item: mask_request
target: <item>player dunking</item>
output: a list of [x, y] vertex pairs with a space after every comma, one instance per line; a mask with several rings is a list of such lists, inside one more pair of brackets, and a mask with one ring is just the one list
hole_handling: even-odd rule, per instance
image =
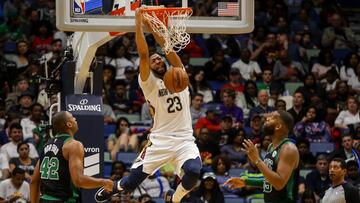
[[231, 188], [240, 188], [246, 186], [263, 186], [264, 197], [265, 203], [295, 203], [297, 198], [298, 185], [297, 182], [299, 171], [299, 154], [297, 148], [287, 137], [289, 132], [293, 126], [293, 118], [287, 111], [278, 110], [267, 116], [264, 126], [264, 135], [272, 135], [272, 142], [268, 148], [264, 161], [261, 161], [257, 147], [249, 140], [245, 140], [243, 145], [248, 156], [251, 162], [254, 163], [263, 174], [265, 180], [257, 179], [253, 179], [231, 178], [223, 185], [227, 185]]
[[[164, 46], [164, 39], [153, 31], [138, 9], [136, 12], [136, 41], [137, 49], [140, 59], [139, 76], [139, 84], [142, 89], [146, 99], [154, 113], [153, 118], [154, 122], [149, 137], [149, 143], [132, 165], [129, 176], [125, 177], [116, 183], [114, 190], [118, 192], [125, 191], [130, 192], [140, 185], [142, 181], [157, 170], [166, 163], [172, 163], [175, 165], [176, 173], [182, 178], [182, 182], [178, 186], [176, 191], [171, 190], [166, 193], [165, 198], [165, 202], [179, 202], [196, 184], [200, 174], [200, 170], [202, 166], [199, 151], [194, 141], [190, 111], [190, 94], [188, 88], [178, 93], [170, 93], [166, 88], [162, 79], [166, 71], [166, 66], [162, 57], [156, 53], [149, 55], [148, 46], [142, 28], [143, 22], [151, 32], [158, 44], [162, 47]], [[172, 68], [184, 68], [178, 55], [174, 52], [170, 52], [166, 57], [172, 66]], [[105, 191], [100, 189], [95, 196], [96, 201], [101, 202], [107, 201], [114, 193], [110, 194]]]

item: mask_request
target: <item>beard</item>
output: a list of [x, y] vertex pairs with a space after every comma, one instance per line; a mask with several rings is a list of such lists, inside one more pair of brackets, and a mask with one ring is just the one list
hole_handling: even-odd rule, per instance
[[266, 123], [263, 127], [263, 131], [264, 135], [268, 135], [273, 136], [275, 132], [275, 126], [273, 125], [268, 125], [270, 124], [266, 125]]

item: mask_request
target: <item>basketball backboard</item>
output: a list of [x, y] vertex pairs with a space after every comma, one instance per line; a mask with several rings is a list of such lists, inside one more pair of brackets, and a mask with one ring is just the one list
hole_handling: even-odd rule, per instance
[[100, 32], [135, 32], [134, 10], [141, 5], [149, 6], [182, 7], [191, 7], [193, 10], [193, 16], [186, 22], [187, 32], [192, 33], [236, 34], [247, 33], [252, 32], [254, 25], [254, 0], [213, 0], [211, 1], [203, 0], [124, 0], [56, 0], [56, 10], [57, 20], [56, 24], [59, 30], [67, 31]]

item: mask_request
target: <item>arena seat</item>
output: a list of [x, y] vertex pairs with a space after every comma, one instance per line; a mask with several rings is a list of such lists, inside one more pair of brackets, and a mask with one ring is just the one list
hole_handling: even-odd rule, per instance
[[115, 133], [116, 129], [116, 125], [114, 124], [107, 124], [109, 125], [104, 125], [104, 138], [107, 139], [110, 135]]
[[311, 142], [310, 145], [310, 153], [311, 151], [314, 156], [315, 156], [319, 153], [328, 153], [332, 152], [335, 148], [334, 143], [326, 142]]
[[190, 62], [189, 63], [194, 66], [204, 66], [206, 62], [210, 60], [210, 58], [190, 58]]
[[231, 168], [229, 171], [229, 176], [234, 177], [239, 177], [242, 173], [246, 171], [246, 169], [240, 168]]
[[243, 198], [237, 197], [239, 198], [225, 198], [225, 203], [245, 203], [245, 200]]
[[155, 198], [152, 198], [153, 201], [157, 203], [165, 203], [164, 199], [159, 197]]
[[124, 162], [127, 166], [131, 166], [134, 160], [137, 158], [138, 154], [139, 153], [122, 152], [118, 152], [116, 156], [116, 160]]
[[104, 178], [110, 178], [111, 175], [112, 163], [105, 163], [104, 166], [104, 170], [103, 168], [104, 172], [104, 176], [103, 174]]

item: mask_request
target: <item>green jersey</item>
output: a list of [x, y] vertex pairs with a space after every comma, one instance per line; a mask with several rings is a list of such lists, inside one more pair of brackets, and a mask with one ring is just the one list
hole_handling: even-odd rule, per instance
[[77, 202], [78, 195], [77, 191], [73, 186], [71, 179], [68, 161], [64, 158], [62, 150], [63, 145], [69, 140], [73, 138], [67, 134], [60, 134], [49, 140], [44, 147], [42, 155], [40, 157], [40, 174], [41, 182], [40, 180], [41, 199], [48, 200], [66, 202]]
[[[298, 184], [299, 170], [298, 166], [291, 174], [291, 175], [287, 183], [284, 188], [278, 191], [268, 182], [264, 179], [263, 189], [265, 202], [269, 203], [273, 202], [280, 203], [295, 203], [297, 198], [298, 188]], [[271, 143], [268, 149], [268, 152], [265, 157], [264, 161], [268, 168], [272, 170], [272, 171], [276, 171], [277, 169], [279, 159], [279, 155], [282, 147], [285, 143], [289, 143], [291, 141], [287, 138], [282, 141], [278, 147], [274, 148], [273, 147]]]

